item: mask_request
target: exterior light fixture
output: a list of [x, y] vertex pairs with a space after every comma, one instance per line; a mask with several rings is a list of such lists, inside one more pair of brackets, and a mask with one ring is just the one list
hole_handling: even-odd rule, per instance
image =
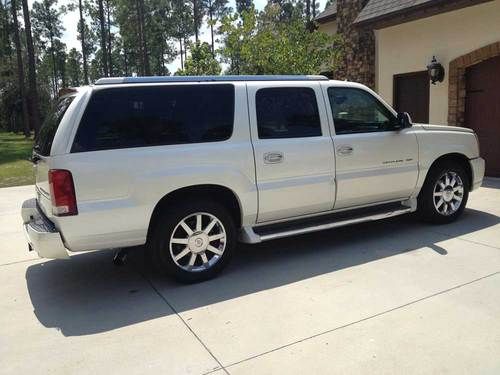
[[443, 66], [437, 61], [435, 56], [433, 56], [433, 58], [431, 62], [427, 67], [428, 73], [432, 84], [435, 85], [437, 81], [438, 82], [442, 82], [444, 79], [445, 74], [445, 70]]

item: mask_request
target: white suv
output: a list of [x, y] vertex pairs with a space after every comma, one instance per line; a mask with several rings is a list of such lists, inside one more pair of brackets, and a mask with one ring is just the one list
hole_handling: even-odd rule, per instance
[[61, 97], [52, 115], [46, 120], [34, 150], [36, 177], [36, 198], [23, 203], [22, 214], [29, 247], [47, 258], [68, 258], [72, 252], [146, 245], [155, 263], [181, 281], [200, 281], [213, 276], [227, 264], [238, 241], [253, 243], [418, 211], [422, 218], [437, 223], [454, 221], [463, 211], [470, 191], [480, 186], [484, 173], [484, 160], [480, 158], [477, 138], [471, 129], [412, 124], [408, 114], [397, 114], [374, 92], [360, 84], [329, 80], [320, 76], [219, 76], [215, 77], [149, 77], [100, 79], [94, 86], [75, 89]]

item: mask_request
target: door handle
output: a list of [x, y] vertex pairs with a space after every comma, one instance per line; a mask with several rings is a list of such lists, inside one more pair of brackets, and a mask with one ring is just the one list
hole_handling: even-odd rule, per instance
[[267, 164], [273, 164], [280, 163], [283, 161], [284, 157], [283, 153], [281, 152], [268, 152], [264, 154], [264, 163]]
[[347, 155], [352, 154], [353, 150], [353, 147], [349, 145], [342, 145], [337, 148], [337, 153], [341, 155]]

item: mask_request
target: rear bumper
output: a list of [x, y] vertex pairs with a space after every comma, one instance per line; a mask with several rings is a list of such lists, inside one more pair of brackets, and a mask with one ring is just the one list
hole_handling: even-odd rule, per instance
[[476, 189], [480, 187], [482, 184], [484, 176], [485, 170], [485, 161], [483, 158], [479, 157], [474, 159], [470, 159], [470, 163], [472, 171], [472, 182], [471, 191]]
[[23, 220], [24, 231], [30, 250], [35, 250], [40, 257], [45, 258], [70, 259], [68, 253], [63, 243], [60, 233], [55, 227], [53, 223], [42, 213], [38, 207], [35, 199], [31, 199], [23, 202], [21, 213]]

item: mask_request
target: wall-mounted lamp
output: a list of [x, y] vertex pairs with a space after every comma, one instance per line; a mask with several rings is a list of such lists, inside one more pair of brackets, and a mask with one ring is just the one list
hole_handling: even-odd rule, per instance
[[435, 85], [437, 81], [438, 82], [442, 82], [444, 79], [445, 74], [445, 70], [443, 66], [437, 61], [435, 56], [433, 56], [433, 58], [431, 62], [427, 67], [428, 73], [432, 84]]

